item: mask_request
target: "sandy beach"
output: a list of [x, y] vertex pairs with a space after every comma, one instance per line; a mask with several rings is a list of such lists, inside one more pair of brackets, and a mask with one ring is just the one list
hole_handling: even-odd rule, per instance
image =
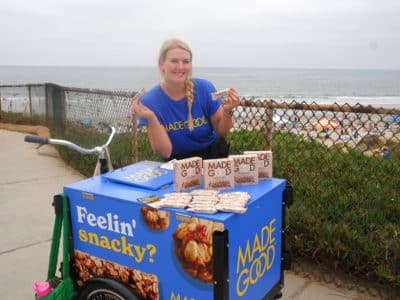
[[313, 112], [303, 112], [296, 114], [290, 113], [274, 114], [272, 123], [264, 120], [260, 115], [251, 111], [246, 111], [236, 115], [234, 119], [234, 130], [243, 129], [254, 129], [265, 130], [266, 126], [271, 126], [271, 132], [275, 131], [286, 132], [292, 134], [301, 136], [307, 141], [317, 141], [328, 147], [336, 146], [340, 148], [345, 152], [349, 149], [358, 149], [366, 155], [371, 156], [381, 156], [386, 147], [391, 144], [396, 144], [400, 143], [400, 122], [395, 121], [391, 122], [387, 121], [387, 116], [377, 114], [355, 113]]

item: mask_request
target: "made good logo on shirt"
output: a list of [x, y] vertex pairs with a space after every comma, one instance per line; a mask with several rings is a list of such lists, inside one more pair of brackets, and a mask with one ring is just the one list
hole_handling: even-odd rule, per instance
[[[167, 132], [172, 131], [176, 131], [183, 130], [188, 128], [188, 121], [186, 120], [184, 121], [176, 121], [165, 125], [165, 128]], [[204, 116], [202, 117], [193, 119], [193, 126], [194, 128], [203, 126], [207, 124], [209, 124]]]

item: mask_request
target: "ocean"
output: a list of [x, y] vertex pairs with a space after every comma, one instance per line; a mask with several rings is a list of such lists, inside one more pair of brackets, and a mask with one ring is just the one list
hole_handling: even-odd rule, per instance
[[[193, 67], [193, 76], [207, 79], [213, 82], [217, 89], [223, 89], [229, 87], [236, 87], [242, 97], [253, 97], [280, 101], [315, 102], [320, 104], [345, 103], [352, 105], [357, 103], [389, 108], [400, 108], [400, 70], [353, 70], [331, 69], [279, 69], [257, 68], [215, 68]], [[160, 81], [158, 70], [154, 67], [75, 67], [19, 66], [0, 66], [0, 85], [39, 83], [48, 82], [70, 87], [90, 88], [117, 91], [136, 91], [143, 87], [149, 89]]]

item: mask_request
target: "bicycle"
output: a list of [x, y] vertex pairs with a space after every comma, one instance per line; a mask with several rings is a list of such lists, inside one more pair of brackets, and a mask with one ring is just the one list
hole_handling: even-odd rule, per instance
[[[55, 220], [52, 237], [47, 277], [46, 281], [50, 284], [52, 291], [47, 295], [39, 299], [45, 300], [67, 300], [71, 299], [82, 300], [99, 300], [103, 299], [118, 300], [140, 300], [139, 296], [133, 289], [122, 282], [112, 278], [99, 276], [91, 278], [81, 287], [77, 286], [73, 270], [72, 248], [72, 235], [70, 223], [69, 204], [66, 195], [61, 194], [54, 196]], [[88, 149], [66, 140], [40, 137], [32, 135], [28, 135], [24, 137], [24, 141], [30, 143], [47, 144], [63, 146], [87, 155], [97, 155], [97, 160], [93, 176], [106, 173], [113, 170], [110, 156], [108, 148], [112, 141], [116, 133], [116, 128], [109, 126], [110, 134], [105, 144]], [[56, 276], [56, 272], [61, 235], [63, 235], [62, 240], [63, 256], [59, 269], [61, 276]], [[38, 299], [35, 294], [35, 299]]]

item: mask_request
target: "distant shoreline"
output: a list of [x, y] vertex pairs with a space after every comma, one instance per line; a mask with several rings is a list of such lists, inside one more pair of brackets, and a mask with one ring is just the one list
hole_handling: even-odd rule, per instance
[[[233, 70], [261, 70], [284, 71], [308, 71], [329, 72], [334, 71], [365, 72], [373, 71], [380, 72], [400, 72], [400, 69], [392, 68], [394, 69], [388, 68], [327, 68], [287, 67], [249, 67], [245, 66], [239, 67], [217, 66], [194, 66], [194, 73], [197, 69], [201, 70], [206, 69], [212, 69], [216, 70], [220, 69]], [[145, 66], [123, 65], [37, 65], [31, 64], [33, 65], [0, 65], [0, 68], [62, 68], [107, 68], [111, 69], [116, 68], [128, 69], [133, 68], [158, 69], [154, 66]]]

